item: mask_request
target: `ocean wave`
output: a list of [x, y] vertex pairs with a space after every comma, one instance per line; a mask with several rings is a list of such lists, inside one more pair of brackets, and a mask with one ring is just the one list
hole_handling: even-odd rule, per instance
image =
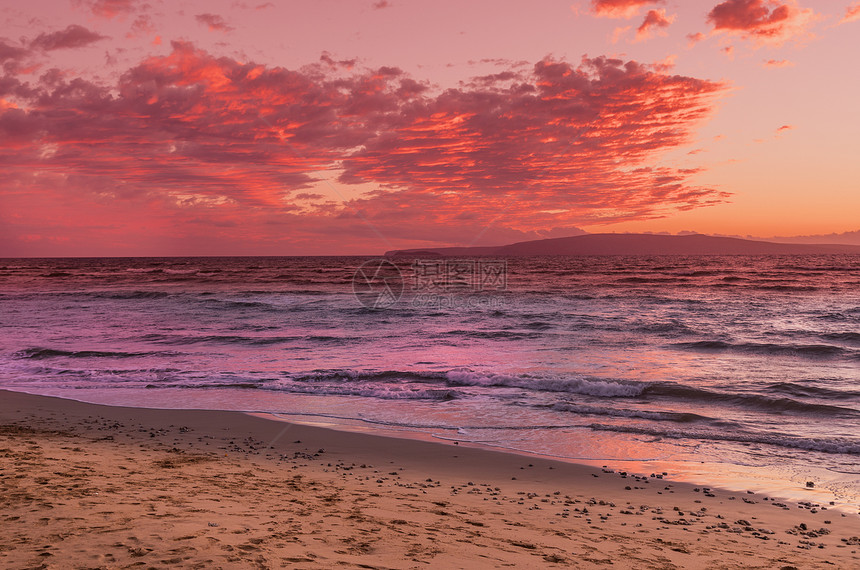
[[537, 377], [507, 375], [503, 374], [475, 372], [466, 370], [437, 371], [364, 370], [335, 369], [331, 370], [318, 370], [307, 373], [285, 375], [290, 380], [301, 383], [365, 383], [378, 384], [383, 383], [396, 384], [404, 382], [440, 384], [449, 387], [493, 387], [516, 388], [539, 392], [556, 392], [605, 397], [631, 397], [641, 395], [646, 388], [647, 384], [604, 379]]
[[404, 387], [366, 387], [343, 385], [319, 387], [308, 387], [300, 385], [292, 385], [278, 388], [268, 387], [264, 389], [282, 391], [285, 387], [289, 392], [322, 395], [357, 396], [390, 400], [421, 400], [448, 401], [456, 399], [461, 396], [457, 391], [442, 389], [415, 389]]
[[801, 265], [787, 264], [778, 266], [778, 270], [795, 270], [809, 272], [851, 272], [860, 271], [860, 266], [854, 265]]
[[695, 330], [680, 322], [655, 322], [653, 323], [647, 323], [636, 326], [635, 330], [648, 333], [658, 333], [678, 335], [679, 334], [696, 334]]
[[773, 384], [767, 387], [768, 391], [783, 393], [795, 396], [840, 399], [847, 398], [856, 398], [860, 397], [860, 391], [831, 389], [788, 382], [782, 382]]
[[159, 333], [149, 333], [138, 338], [143, 341], [174, 346], [208, 344], [259, 346], [266, 346], [306, 341], [334, 344], [344, 344], [360, 340], [359, 338], [322, 335], [263, 336], [223, 335], [204, 335], [200, 336], [186, 335], [171, 335]]
[[791, 356], [797, 356], [809, 358], [825, 358], [844, 357], [860, 359], [860, 352], [828, 344], [811, 344], [807, 345], [793, 344], [757, 343], [751, 342], [733, 343], [717, 340], [706, 340], [689, 342], [675, 343], [669, 346], [683, 349], [699, 351], [724, 352], [735, 352], [766, 355]]
[[808, 292], [817, 291], [821, 288], [815, 286], [807, 285], [795, 285], [781, 284], [779, 285], [754, 285], [756, 289], [773, 291], [796, 292]]
[[603, 397], [631, 397], [641, 395], [648, 385], [643, 383], [636, 383], [617, 380], [606, 380], [579, 378], [538, 378], [466, 371], [451, 371], [446, 374], [449, 385], [460, 386], [510, 387], [538, 391], [563, 392]]
[[102, 298], [122, 300], [145, 299], [161, 299], [171, 296], [171, 293], [160, 291], [149, 291], [137, 290], [135, 291], [115, 291], [95, 292], [90, 295], [96, 298]]
[[682, 283], [686, 283], [690, 280], [682, 277], [643, 277], [635, 276], [633, 277], [627, 277], [616, 280], [616, 283], [631, 284], [659, 284]]
[[596, 431], [606, 431], [624, 433], [637, 434], [676, 439], [687, 439], [703, 441], [722, 441], [739, 443], [762, 444], [777, 446], [785, 448], [798, 449], [836, 454], [860, 454], [860, 441], [836, 438], [831, 439], [817, 438], [804, 438], [780, 434], [762, 434], [719, 432], [703, 430], [675, 429], [665, 429], [637, 426], [610, 425], [595, 423], [587, 426]]
[[645, 419], [657, 421], [665, 421], [683, 423], [717, 421], [713, 418], [689, 412], [666, 412], [604, 407], [563, 402], [559, 402], [548, 406], [550, 410], [565, 412], [569, 412], [581, 415], [591, 415]]
[[647, 395], [661, 396], [714, 404], [726, 404], [754, 408], [771, 412], [789, 412], [827, 414], [833, 414], [855, 416], [860, 415], [860, 411], [854, 409], [831, 405], [804, 402], [788, 398], [774, 398], [758, 394], [746, 394], [719, 392], [673, 383], [653, 383], [644, 390]]
[[455, 390], [442, 388], [419, 388], [391, 385], [386, 386], [353, 384], [312, 383], [292, 382], [283, 383], [239, 381], [234, 383], [228, 382], [222, 382], [202, 384], [191, 384], [179, 382], [149, 383], [143, 387], [150, 389], [180, 388], [185, 389], [232, 389], [255, 390], [324, 396], [350, 396], [390, 400], [415, 400], [448, 401], [459, 398], [463, 395]]
[[843, 322], [850, 321], [854, 322], [858, 321], [858, 318], [850, 313], [850, 311], [840, 312], [830, 312], [822, 314], [816, 314], [812, 315], [813, 319], [831, 322]]
[[827, 340], [842, 341], [847, 343], [856, 344], [860, 345], [860, 333], [854, 332], [836, 332], [834, 333], [824, 333], [820, 335], [820, 337]]
[[13, 353], [13, 357], [21, 359], [30, 359], [37, 360], [60, 357], [77, 358], [132, 358], [150, 356], [176, 356], [180, 354], [175, 352], [152, 351], [144, 352], [108, 351], [94, 350], [86, 350], [74, 351], [55, 349], [34, 347], [32, 348], [23, 349]]
[[289, 379], [299, 382], [379, 382], [392, 381], [399, 382], [403, 381], [422, 382], [435, 382], [444, 381], [446, 377], [445, 372], [417, 371], [375, 370], [327, 369], [325, 370], [315, 370], [309, 373], [289, 375]]
[[289, 307], [261, 301], [250, 301], [223, 299], [207, 299], [203, 302], [219, 307], [229, 307], [243, 309], [262, 309], [268, 311], [275, 311], [289, 309]]
[[550, 323], [541, 321], [532, 321], [534, 322], [529, 322], [522, 325], [524, 329], [525, 328], [535, 330], [546, 330], [554, 328], [554, 325]]
[[486, 331], [477, 330], [473, 331], [459, 329], [444, 332], [439, 336], [457, 336], [493, 340], [517, 340], [543, 338], [543, 334], [536, 332], [520, 332], [504, 330]]
[[730, 271], [725, 270], [695, 270], [691, 271], [687, 270], [676, 270], [679, 268], [673, 267], [659, 267], [654, 269], [657, 270], [677, 271], [676, 274], [681, 276], [690, 277], [703, 277], [719, 275]]
[[[438, 371], [360, 370], [336, 369], [314, 371], [310, 373], [287, 374], [288, 379], [302, 383], [328, 383], [332, 382], [349, 383], [393, 383], [408, 382], [443, 383], [449, 387], [465, 386], [491, 388], [516, 388], [533, 392], [568, 393], [603, 398], [621, 398], [660, 397], [677, 400], [695, 401], [716, 405], [740, 406], [774, 412], [788, 412], [851, 415], [859, 415], [860, 410], [832, 405], [805, 402], [787, 398], [776, 398], [758, 394], [744, 394], [720, 392], [669, 382], [639, 382], [624, 380], [578, 377], [540, 377], [459, 370], [444, 372]], [[691, 415], [687, 415], [688, 420], [698, 419]], [[704, 421], [710, 418], [700, 416]]]

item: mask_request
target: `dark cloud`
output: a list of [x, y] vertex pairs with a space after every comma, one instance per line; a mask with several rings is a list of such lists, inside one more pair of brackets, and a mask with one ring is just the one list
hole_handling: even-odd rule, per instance
[[222, 16], [216, 14], [206, 13], [195, 15], [195, 19], [200, 23], [207, 26], [210, 31], [216, 31], [227, 32], [233, 30], [234, 28], [228, 25]]
[[108, 37], [92, 31], [79, 25], [70, 25], [63, 30], [49, 33], [43, 33], [37, 36], [30, 43], [30, 48], [43, 51], [49, 51], [61, 49], [71, 49], [84, 47]]
[[10, 43], [7, 40], [0, 38], [0, 63], [4, 63], [8, 61], [18, 61], [29, 55], [30, 51], [26, 48], [21, 46], [17, 46]]
[[350, 70], [357, 64], [357, 58], [339, 60], [335, 60], [328, 52], [323, 52], [320, 57], [320, 61], [327, 64], [332, 68], [341, 67], [345, 69]]

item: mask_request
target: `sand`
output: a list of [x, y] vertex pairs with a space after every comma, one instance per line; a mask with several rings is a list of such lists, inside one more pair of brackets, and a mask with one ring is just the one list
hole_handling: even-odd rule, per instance
[[788, 503], [769, 497], [672, 482], [667, 478], [647, 477], [470, 447], [385, 437], [291, 424], [235, 412], [156, 410], [94, 405], [0, 390], [0, 568], [518, 568], [573, 567], [652, 568], [860, 568], [860, 516], [820, 505]]

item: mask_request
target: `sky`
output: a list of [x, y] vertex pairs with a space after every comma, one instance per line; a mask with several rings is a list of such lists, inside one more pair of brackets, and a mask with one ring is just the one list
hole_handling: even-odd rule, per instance
[[379, 0], [250, 1], [0, 0], [0, 257], [41, 256], [298, 255], [376, 254], [390, 249], [458, 245], [492, 245], [590, 232], [700, 233], [860, 244], [860, 106], [860, 78], [851, 62], [860, 50], [860, 2], [851, 0], [597, 0], [531, 2]]

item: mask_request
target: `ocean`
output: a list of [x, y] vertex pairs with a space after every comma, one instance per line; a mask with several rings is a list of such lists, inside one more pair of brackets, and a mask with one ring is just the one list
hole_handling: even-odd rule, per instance
[[860, 256], [566, 257], [434, 259], [323, 257], [0, 259], [0, 387], [96, 403], [178, 409], [202, 408], [271, 413], [292, 422], [478, 445], [649, 474], [666, 472], [666, 479], [710, 482], [739, 490], [750, 489], [792, 499], [828, 501], [855, 512], [860, 504]]

